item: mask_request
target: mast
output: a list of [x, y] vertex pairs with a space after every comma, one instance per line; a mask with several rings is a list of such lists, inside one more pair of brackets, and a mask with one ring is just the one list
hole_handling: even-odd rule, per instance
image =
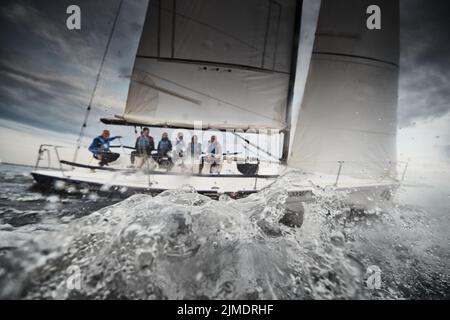
[[288, 93], [287, 105], [285, 123], [286, 121], [286, 127], [284, 131], [283, 144], [282, 155], [280, 159], [282, 164], [287, 164], [287, 161], [289, 153], [290, 138], [291, 134], [293, 102], [295, 83], [297, 64], [299, 46], [301, 29], [301, 20], [303, 4], [303, 0], [297, 1], [295, 11], [296, 11], [295, 22], [295, 26], [294, 37], [291, 56], [291, 61], [290, 74]]

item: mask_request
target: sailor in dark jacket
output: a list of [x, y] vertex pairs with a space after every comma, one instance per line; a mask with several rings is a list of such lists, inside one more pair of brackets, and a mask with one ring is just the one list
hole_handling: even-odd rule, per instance
[[133, 165], [135, 158], [136, 157], [140, 158], [139, 159], [138, 163], [136, 163], [136, 167], [141, 168], [144, 163], [148, 160], [150, 156], [152, 151], [155, 150], [154, 139], [149, 135], [149, 131], [150, 132], [148, 128], [144, 128], [141, 134], [136, 140], [135, 146], [135, 150], [131, 154], [131, 162]]
[[172, 151], [172, 144], [168, 137], [168, 133], [166, 132], [164, 132], [160, 141], [159, 141], [157, 150], [158, 152], [158, 156], [164, 156], [162, 157], [169, 156], [166, 154], [170, 151]]
[[104, 130], [102, 134], [94, 139], [89, 147], [89, 151], [93, 153], [93, 158], [100, 160], [99, 165], [102, 166], [108, 165], [110, 163], [117, 160], [120, 156], [120, 154], [111, 152], [110, 149], [110, 142], [118, 138], [121, 138], [121, 136], [110, 137], [110, 134], [109, 130]]
[[173, 163], [172, 159], [168, 153], [173, 150], [172, 149], [172, 144], [168, 137], [168, 133], [164, 132], [161, 139], [158, 144], [157, 150], [158, 154], [155, 160], [156, 160], [160, 167], [160, 168], [164, 167], [168, 170], [172, 169]]

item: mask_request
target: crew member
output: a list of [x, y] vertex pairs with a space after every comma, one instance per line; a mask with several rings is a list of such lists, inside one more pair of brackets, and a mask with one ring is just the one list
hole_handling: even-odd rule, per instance
[[135, 147], [135, 151], [131, 152], [131, 162], [133, 165], [136, 156], [136, 168], [141, 168], [147, 160], [150, 160], [151, 152], [155, 150], [155, 146], [153, 137], [149, 135], [149, 128], [143, 128], [141, 135], [136, 139]]
[[201, 173], [201, 166], [202, 162], [201, 161], [202, 159], [200, 158], [202, 154], [202, 144], [198, 142], [198, 138], [197, 135], [193, 135], [187, 149], [192, 163], [192, 172], [195, 173]]
[[215, 173], [219, 174], [221, 170], [222, 166], [222, 149], [221, 144], [217, 141], [217, 137], [214, 135], [212, 135], [208, 144], [206, 155], [204, 159], [205, 165], [204, 164], [204, 169], [207, 174], [211, 173]]
[[175, 142], [174, 162], [175, 162], [179, 159], [183, 160], [185, 156], [186, 150], [186, 144], [184, 140], [184, 137], [182, 132], [180, 132], [177, 134], [177, 138]]
[[[168, 133], [164, 132], [161, 139], [158, 144], [157, 151], [157, 156], [156, 160], [160, 166], [161, 167], [162, 165], [166, 167], [169, 169], [172, 167], [173, 163], [171, 158], [169, 154], [170, 151], [172, 151], [172, 144], [168, 137]], [[164, 159], [166, 158], [167, 160]]]
[[88, 149], [92, 153], [94, 158], [100, 161], [98, 165], [102, 167], [110, 163], [116, 161], [120, 157], [120, 153], [114, 153], [110, 151], [110, 142], [116, 139], [121, 138], [121, 136], [110, 137], [110, 133], [109, 130], [103, 130], [103, 133], [94, 139]]

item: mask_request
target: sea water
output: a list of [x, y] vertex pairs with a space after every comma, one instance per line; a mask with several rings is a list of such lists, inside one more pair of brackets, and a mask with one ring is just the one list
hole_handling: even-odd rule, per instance
[[[81, 194], [46, 194], [32, 188], [33, 182], [27, 167], [0, 165], [0, 298], [101, 299], [417, 299], [449, 299], [450, 295], [449, 189], [441, 174], [437, 174], [434, 183], [429, 175], [418, 184], [406, 181], [397, 194], [393, 204], [380, 206], [368, 212], [357, 211], [345, 203], [345, 195], [331, 190], [317, 192], [313, 202], [305, 204], [304, 224], [299, 230], [277, 223], [283, 214], [287, 182], [283, 177], [268, 189], [240, 200], [233, 200], [225, 196], [214, 201], [189, 189], [167, 191], [155, 197], [144, 195], [106, 197], [87, 190]], [[294, 172], [289, 181], [296, 179]]]

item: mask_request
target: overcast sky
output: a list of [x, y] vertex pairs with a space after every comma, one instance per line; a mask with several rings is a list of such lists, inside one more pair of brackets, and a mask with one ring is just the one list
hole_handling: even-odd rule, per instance
[[[2, 132], [2, 139], [20, 126], [20, 130], [38, 135], [44, 131], [51, 135], [69, 137], [78, 133], [116, 12], [119, 0], [102, 1], [98, 0], [2, 0], [0, 6], [0, 128], [9, 128]], [[399, 140], [399, 144], [411, 145], [411, 139], [416, 139], [413, 128], [420, 127], [416, 134], [425, 135], [449, 159], [450, 152], [449, 119], [450, 104], [450, 43], [449, 39], [450, 21], [450, 2], [443, 0], [401, 0], [401, 68], [399, 114], [399, 128], [409, 133]], [[145, 13], [146, 0], [125, 0], [119, 17], [118, 24], [105, 65], [88, 128], [88, 136], [96, 135], [103, 126], [99, 122], [98, 118], [121, 113], [125, 102], [133, 61]], [[69, 31], [66, 27], [66, 8], [72, 4], [78, 4], [82, 9], [82, 31]], [[315, 19], [311, 18], [317, 10], [318, 1], [308, 0], [305, 5], [304, 31], [313, 30]], [[304, 53], [312, 43], [312, 37], [304, 38], [302, 42]], [[9, 159], [0, 145], [0, 158]], [[442, 126], [435, 126], [433, 121], [444, 122]], [[305, 70], [307, 63], [300, 62], [300, 66]]]

